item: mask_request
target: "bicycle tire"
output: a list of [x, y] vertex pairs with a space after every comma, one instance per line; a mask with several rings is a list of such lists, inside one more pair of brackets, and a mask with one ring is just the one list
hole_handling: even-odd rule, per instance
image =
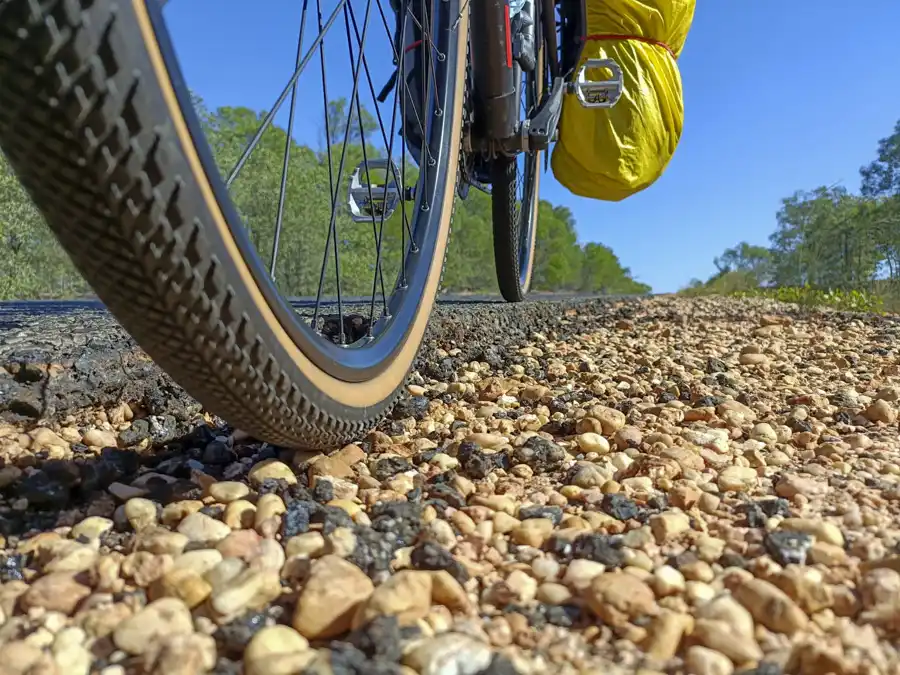
[[448, 0], [459, 16], [458, 35], [448, 38], [447, 103], [442, 120], [448, 150], [437, 169], [447, 175], [441, 193], [431, 196], [439, 209], [433, 260], [428, 263], [425, 290], [415, 307], [402, 344], [373, 378], [353, 382], [335, 376], [302, 351], [249, 270], [237, 240], [239, 223], [227, 221], [228, 207], [201, 160], [206, 141], [192, 137], [186, 119], [194, 113], [179, 102], [188, 90], [162, 58], [160, 6], [149, 0], [74, 0], [38, 3], [25, 0], [1, 0], [0, 5], [0, 145], [28, 193], [83, 276], [110, 311], [150, 357], [206, 409], [261, 440], [288, 447], [327, 449], [357, 439], [384, 417], [399, 395], [420, 345], [440, 283], [452, 216], [459, 156], [468, 16], [459, 0]]
[[[511, 303], [524, 301], [529, 291], [533, 269], [538, 199], [534, 199], [534, 207], [524, 215], [517, 205], [518, 168], [516, 158], [496, 158], [491, 166], [492, 186], [492, 215], [494, 242], [494, 255], [499, 289], [504, 300]], [[527, 256], [523, 260], [521, 238], [523, 229], [530, 230]], [[539, 174], [535, 173], [534, 187], [536, 193], [539, 182]]]
[[[539, 198], [541, 151], [531, 153], [525, 153], [525, 161], [529, 166], [525, 180], [531, 177], [531, 184], [525, 186], [528, 204], [523, 203], [524, 209], [519, 207], [517, 194], [519, 170], [517, 157], [498, 156], [491, 162], [493, 240], [496, 272], [501, 295], [508, 302], [521, 302], [527, 297], [533, 272]], [[534, 78], [536, 85], [536, 101], [540, 100], [543, 90], [543, 48], [539, 45]]]

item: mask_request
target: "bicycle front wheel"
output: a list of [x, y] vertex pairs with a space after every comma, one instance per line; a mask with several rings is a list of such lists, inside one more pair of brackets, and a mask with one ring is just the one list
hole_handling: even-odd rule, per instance
[[[249, 232], [227, 188], [253, 156], [255, 137], [240, 154], [235, 170], [223, 179], [170, 42], [161, 1], [150, 0], [36, 3], [25, 0], [0, 0], [0, 147], [51, 228], [95, 292], [138, 343], [168, 373], [210, 411], [263, 440], [290, 447], [329, 448], [359, 437], [384, 415], [396, 399], [420, 345], [439, 286], [449, 234], [459, 156], [468, 17], [461, 0], [400, 0], [398, 12], [412, 21], [398, 21], [376, 0], [306, 0], [293, 76], [271, 110], [277, 109], [295, 89], [305, 68], [320, 70], [327, 121], [325, 38], [347, 42], [353, 85], [346, 125], [327, 138], [327, 153], [314, 160], [327, 167], [328, 184], [304, 197], [309, 200], [326, 193], [327, 214], [318, 213], [323, 248], [321, 268], [296, 270], [279, 263], [285, 274], [276, 277], [276, 256], [287, 238], [283, 205], [292, 144], [288, 132], [273, 240], [260, 252], [258, 231]], [[397, 77], [391, 108], [366, 115], [359, 104], [359, 92], [374, 91], [365, 42], [378, 34], [400, 63], [407, 44], [417, 44], [421, 68], [417, 78]], [[341, 277], [341, 266], [373, 268], [372, 281], [355, 285], [373, 290], [371, 299], [351, 298]], [[348, 178], [354, 153], [363, 159], [353, 177], [370, 199], [348, 217]], [[385, 220], [396, 224], [400, 253], [389, 274], [384, 268]], [[357, 247], [349, 257], [338, 238], [357, 226], [347, 237], [371, 237], [373, 253]], [[417, 124], [418, 166], [406, 167], [411, 124]], [[368, 177], [374, 154], [384, 162], [382, 182]], [[314, 280], [285, 288], [282, 277]], [[380, 202], [371, 189], [392, 185]], [[382, 133], [361, 124], [376, 117]], [[298, 287], [306, 300], [290, 302]], [[325, 297], [336, 292], [338, 309]], [[271, 118], [260, 119], [260, 136]], [[392, 199], [397, 213], [385, 214]], [[348, 151], [348, 136], [357, 143]]]

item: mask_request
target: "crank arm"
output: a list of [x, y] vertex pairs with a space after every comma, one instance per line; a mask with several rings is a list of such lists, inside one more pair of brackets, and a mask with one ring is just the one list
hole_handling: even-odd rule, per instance
[[563, 98], [566, 90], [566, 84], [563, 77], [554, 77], [551, 90], [531, 117], [526, 121], [525, 125], [527, 132], [526, 151], [540, 151], [547, 150], [551, 142], [555, 139], [562, 111]]

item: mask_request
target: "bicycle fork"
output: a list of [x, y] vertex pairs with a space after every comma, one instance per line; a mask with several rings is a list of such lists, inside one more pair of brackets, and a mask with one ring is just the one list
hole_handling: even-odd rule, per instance
[[516, 75], [518, 71], [513, 60], [510, 7], [508, 0], [471, 0], [470, 19], [472, 61], [475, 90], [474, 94], [475, 136], [486, 141], [500, 141], [513, 136], [518, 119], [517, 110], [518, 104]]

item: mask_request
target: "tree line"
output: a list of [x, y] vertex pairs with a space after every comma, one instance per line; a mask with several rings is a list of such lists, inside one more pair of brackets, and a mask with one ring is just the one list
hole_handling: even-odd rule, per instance
[[[365, 107], [349, 107], [345, 98], [330, 102], [322, 126], [330, 131], [330, 146], [322, 132], [318, 148], [290, 139], [289, 168], [274, 277], [281, 291], [291, 297], [317, 294], [332, 210], [330, 185], [339, 168], [344, 130], [349, 128], [342, 183], [338, 190], [339, 206], [344, 204], [348, 175], [363, 159], [384, 156], [389, 139], [383, 137], [379, 123]], [[0, 153], [0, 236], [5, 252], [0, 258], [0, 299], [69, 298], [92, 294], [53, 237]], [[540, 201], [532, 288], [537, 291], [574, 291], [643, 295], [652, 289], [636, 280], [611, 249], [599, 243], [579, 244], [571, 210]], [[234, 204], [265, 266], [271, 265], [284, 153], [288, 138], [286, 130], [272, 124], [229, 189]], [[342, 208], [335, 223], [337, 253], [339, 258], [341, 292], [370, 297], [374, 283], [380, 295], [382, 283], [388, 294], [398, 274], [406, 230], [399, 209], [385, 223], [380, 260], [371, 223], [354, 223]], [[443, 282], [444, 292], [497, 292], [492, 239], [490, 197], [472, 188], [466, 200], [458, 199]], [[210, 111], [196, 95], [193, 102], [222, 175], [227, 176], [266, 115], [244, 107], [223, 107]], [[332, 295], [336, 289], [333, 253], [327, 262], [323, 292]], [[416, 173], [408, 162], [404, 184], [415, 184]], [[399, 156], [399, 139], [392, 154]], [[383, 270], [379, 278], [374, 274], [378, 266]]]
[[822, 290], [863, 291], [883, 296], [888, 307], [900, 310], [900, 120], [889, 135], [878, 142], [875, 159], [860, 169], [861, 186], [858, 194], [838, 185], [821, 186], [809, 191], [798, 191], [783, 199], [768, 246], [753, 245], [744, 241], [726, 250], [713, 261], [718, 271], [706, 282], [694, 279], [686, 290], [690, 292], [730, 292], [762, 287], [805, 287]]

